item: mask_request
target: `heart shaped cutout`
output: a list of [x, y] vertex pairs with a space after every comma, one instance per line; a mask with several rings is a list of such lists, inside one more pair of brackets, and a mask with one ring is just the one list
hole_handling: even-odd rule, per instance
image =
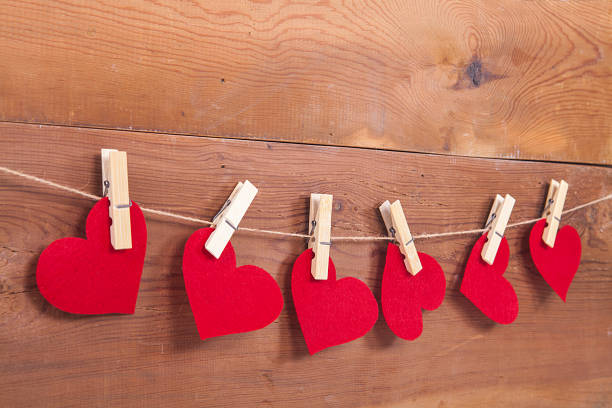
[[530, 252], [533, 260], [537, 269], [550, 286], [565, 303], [567, 293], [579, 266], [581, 255], [581, 243], [579, 233], [572, 227], [567, 225], [558, 230], [553, 248], [548, 247], [542, 240], [543, 232], [546, 225], [546, 220], [542, 219], [535, 224], [531, 231], [529, 240]]
[[279, 315], [283, 306], [283, 300], [279, 286], [270, 274], [257, 266], [247, 265], [236, 268], [236, 257], [231, 243], [227, 244], [219, 259], [215, 258], [203, 248], [214, 228], [204, 228], [198, 230], [191, 235], [186, 244], [183, 257], [183, 272], [186, 289], [201, 340], [213, 337], [258, 330], [272, 323]]
[[460, 291], [478, 308], [490, 319], [501, 324], [508, 324], [513, 322], [518, 314], [518, 300], [512, 285], [503, 276], [509, 262], [509, 247], [505, 236], [501, 241], [493, 265], [489, 265], [482, 259], [481, 254], [483, 247], [487, 240], [486, 233], [478, 239], [470, 254], [466, 267]]
[[133, 202], [130, 211], [132, 239], [132, 249], [115, 250], [110, 243], [110, 231], [109, 202], [108, 198], [103, 198], [95, 204], [88, 214], [86, 225], [86, 239], [70, 237], [57, 240], [50, 244], [41, 254], [38, 262], [36, 276], [38, 288], [47, 301], [59, 309], [69, 313], [82, 314], [134, 313], [143, 266], [147, 239], [146, 223], [143, 215], [137, 204]]
[[314, 254], [312, 250], [308, 249], [297, 258], [293, 266], [291, 288], [297, 315], [308, 349], [311, 355], [316, 353], [326, 348], [349, 342], [366, 334], [374, 325], [378, 317], [378, 305], [370, 289], [361, 281], [355, 278], [349, 277], [337, 280], [335, 266], [329, 258], [328, 280], [315, 280], [311, 274], [311, 264]]
[[423, 326], [422, 309], [435, 310], [441, 305], [444, 298], [446, 286], [446, 280], [442, 269], [434, 258], [424, 253], [419, 252], [418, 255], [423, 268], [414, 276], [409, 273], [404, 263], [404, 259], [397, 244], [389, 243], [387, 251], [386, 260], [382, 282], [381, 300], [383, 313], [388, 326], [398, 337], [408, 340], [414, 340], [422, 334]]

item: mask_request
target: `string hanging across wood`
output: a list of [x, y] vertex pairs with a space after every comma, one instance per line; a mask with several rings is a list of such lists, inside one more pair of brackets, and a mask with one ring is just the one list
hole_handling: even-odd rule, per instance
[[[61, 190], [66, 191], [93, 200], [99, 200], [103, 197], [59, 184], [54, 182], [5, 167], [0, 166], [0, 171]], [[212, 222], [204, 219], [182, 215], [166, 211], [149, 208], [141, 206], [140, 208], [142, 212], [189, 222], [211, 226]], [[423, 239], [443, 237], [483, 233], [487, 231], [486, 228], [468, 230], [433, 233], [426, 233], [412, 236], [415, 239]], [[270, 235], [308, 239], [312, 236], [308, 234], [286, 232], [254, 228], [240, 227], [238, 231]], [[393, 241], [394, 237], [382, 236], [332, 236], [330, 241]], [[562, 214], [568, 214], [604, 201], [612, 199], [612, 193], [563, 211]], [[539, 217], [514, 223], [508, 224], [506, 228], [511, 228], [523, 225], [534, 224], [543, 217]]]
[[[466, 265], [460, 291], [487, 317], [500, 324], [510, 324], [516, 320], [519, 310], [518, 298], [511, 282], [503, 276], [508, 266], [510, 254], [504, 230], [508, 227], [535, 223], [530, 236], [530, 252], [538, 270], [563, 301], [580, 263], [581, 245], [579, 233], [569, 224], [557, 231], [567, 190], [567, 182], [552, 179], [542, 217], [507, 225], [515, 200], [510, 194], [496, 196], [484, 228], [412, 236], [399, 201], [383, 203], [380, 208], [389, 236], [357, 236], [331, 237], [332, 194], [311, 194], [309, 218], [309, 235], [242, 227], [241, 231], [262, 234], [309, 239], [308, 247], [296, 260], [291, 271], [291, 289], [297, 317], [310, 354], [352, 341], [366, 334], [376, 324], [379, 309], [376, 298], [365, 283], [353, 277], [337, 279], [335, 267], [329, 252], [330, 241], [389, 241], [383, 277], [381, 301], [386, 320], [394, 333], [405, 340], [415, 340], [423, 330], [422, 310], [435, 310], [441, 305], [447, 287], [444, 272], [433, 256], [415, 250], [414, 239], [483, 233], [473, 247]], [[134, 314], [144, 263], [147, 237], [144, 213], [207, 225], [191, 234], [183, 253], [183, 273], [186, 291], [201, 339], [262, 329], [277, 319], [284, 305], [282, 293], [275, 279], [267, 271], [254, 265], [236, 266], [236, 256], [230, 241], [258, 190], [249, 181], [239, 182], [212, 221], [139, 206], [129, 200], [125, 152], [102, 149], [103, 198], [41, 178], [0, 166], [3, 172], [98, 201], [89, 213], [86, 223], [86, 239], [67, 237], [52, 242], [40, 255], [36, 275], [39, 292], [54, 306], [68, 313], [85, 314]], [[608, 195], [565, 211], [570, 212], [612, 198]]]

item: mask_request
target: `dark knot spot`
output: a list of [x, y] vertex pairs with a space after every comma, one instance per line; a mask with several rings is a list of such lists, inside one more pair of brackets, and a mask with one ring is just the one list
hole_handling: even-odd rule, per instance
[[480, 61], [476, 60], [477, 61], [474, 61], [467, 67], [466, 72], [470, 79], [472, 83], [475, 87], [479, 87], [481, 83], [482, 79], [482, 65]]

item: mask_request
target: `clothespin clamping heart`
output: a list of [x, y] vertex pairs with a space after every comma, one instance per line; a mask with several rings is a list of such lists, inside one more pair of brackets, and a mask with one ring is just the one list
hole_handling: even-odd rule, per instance
[[404, 256], [404, 263], [409, 273], [414, 276], [423, 269], [409, 228], [400, 202], [398, 199], [392, 205], [387, 199], [379, 208], [384, 222], [389, 235], [395, 239], [399, 247], [400, 251]]
[[115, 250], [132, 249], [131, 223], [130, 212], [131, 202], [129, 198], [129, 194], [127, 164], [127, 156], [126, 152], [113, 149], [101, 149], [102, 171], [102, 178], [103, 196], [108, 197], [110, 202], [109, 209], [109, 215], [112, 220], [110, 228], [110, 236], [111, 244]]
[[546, 218], [546, 226], [543, 232], [542, 238], [544, 242], [548, 247], [553, 248], [559, 226], [564, 204], [568, 190], [568, 184], [565, 180], [557, 181], [552, 179], [549, 188], [545, 206], [542, 216]]
[[487, 241], [484, 245], [481, 254], [483, 260], [490, 265], [492, 265], [494, 261], [513, 208], [515, 200], [511, 195], [507, 194], [503, 198], [501, 195], [497, 194], [491, 209], [484, 228], [489, 228], [487, 237]]
[[259, 190], [247, 180], [238, 183], [229, 197], [218, 213], [213, 217], [212, 224], [214, 230], [208, 238], [205, 244], [205, 249], [216, 258], [218, 259], [227, 245], [249, 207]]
[[312, 249], [314, 253], [311, 266], [311, 274], [315, 280], [327, 280], [328, 276], [329, 257], [331, 242], [331, 217], [333, 196], [328, 194], [311, 194], [310, 201], [309, 221], [308, 225], [311, 237], [308, 243], [308, 248]]

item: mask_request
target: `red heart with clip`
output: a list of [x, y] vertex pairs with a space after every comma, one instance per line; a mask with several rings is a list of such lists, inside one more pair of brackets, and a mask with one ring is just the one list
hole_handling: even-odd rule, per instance
[[298, 319], [310, 354], [314, 354], [326, 348], [349, 342], [366, 334], [374, 325], [378, 317], [378, 305], [370, 289], [360, 280], [350, 277], [336, 280], [336, 269], [330, 257], [327, 280], [315, 280], [311, 273], [311, 265], [314, 254], [312, 249], [307, 249], [295, 261], [292, 272], [292, 293]]
[[237, 267], [234, 249], [229, 241], [218, 260], [204, 248], [208, 238], [215, 229], [205, 228], [198, 230], [191, 235], [185, 247], [183, 258], [183, 272], [186, 289], [201, 340], [213, 337], [237, 333], [247, 332], [263, 328], [273, 322], [279, 315], [283, 306], [283, 300], [279, 286], [270, 274], [257, 266], [249, 265]]
[[478, 308], [489, 318], [501, 324], [508, 324], [513, 322], [518, 314], [518, 300], [515, 292], [510, 282], [503, 277], [509, 261], [509, 248], [506, 238], [502, 238], [492, 266], [483, 260], [481, 254], [487, 239], [487, 233], [478, 239], [471, 252], [466, 267], [460, 291]]
[[385, 267], [383, 275], [381, 300], [383, 313], [386, 321], [391, 330], [399, 337], [408, 340], [414, 340], [422, 334], [423, 325], [422, 309], [435, 310], [441, 305], [444, 298], [446, 286], [446, 280], [442, 269], [433, 257], [421, 252], [417, 253], [423, 268], [413, 277], [408, 271], [404, 263], [404, 259], [397, 244], [389, 243], [387, 253]]
[[581, 243], [579, 233], [572, 227], [567, 225], [558, 230], [554, 243], [554, 247], [552, 248], [546, 245], [542, 238], [544, 229], [546, 226], [546, 220], [542, 219], [535, 224], [531, 231], [529, 240], [530, 252], [533, 260], [537, 269], [550, 286], [565, 303], [567, 293], [579, 266], [581, 255]]
[[52, 305], [66, 312], [80, 314], [134, 313], [143, 266], [147, 240], [147, 234], [144, 216], [136, 203], [132, 202], [130, 210], [132, 249], [115, 250], [111, 245], [110, 234], [111, 219], [109, 215], [109, 198], [103, 198], [94, 205], [87, 217], [86, 230], [87, 239], [75, 238], [65, 238], [55, 241], [42, 252], [38, 262], [36, 276], [40, 292]]

